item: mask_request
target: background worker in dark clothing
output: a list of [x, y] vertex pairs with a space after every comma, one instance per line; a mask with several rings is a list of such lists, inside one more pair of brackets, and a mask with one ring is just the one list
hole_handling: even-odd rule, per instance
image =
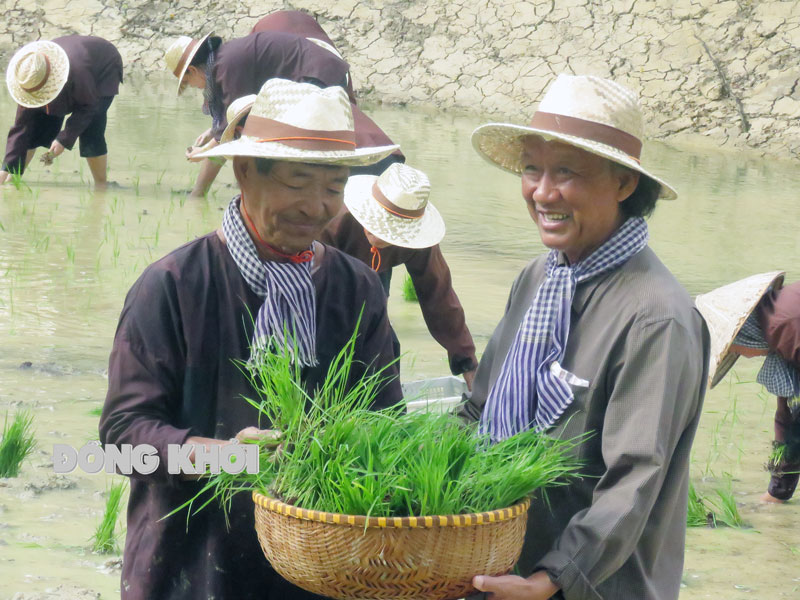
[[[259, 20], [250, 33], [256, 33], [260, 31], [280, 31], [304, 37], [310, 41], [328, 50], [344, 61], [344, 58], [328, 35], [315, 19], [310, 15], [301, 11], [277, 11]], [[395, 144], [378, 125], [358, 107], [351, 74], [348, 70], [346, 90], [351, 101], [358, 147], [374, 147]], [[395, 162], [405, 162], [405, 158], [402, 152], [398, 149], [380, 162], [372, 165], [351, 168], [351, 175], [362, 174], [379, 175]], [[392, 271], [388, 271], [389, 277]]]
[[764, 357], [756, 380], [778, 399], [774, 422], [774, 449], [767, 466], [771, 474], [767, 492], [761, 497], [764, 502], [782, 503], [792, 498], [800, 478], [800, 281], [782, 287], [784, 272], [770, 272], [749, 277], [714, 290], [697, 298], [697, 305], [705, 317], [712, 335], [712, 375], [710, 381], [712, 387], [721, 381], [738, 358]]
[[[378, 177], [366, 175], [351, 176], [345, 189], [345, 205], [324, 231], [320, 240], [370, 265], [380, 275], [390, 273], [394, 266], [404, 264], [412, 279], [426, 324], [431, 334], [447, 351], [450, 370], [455, 375], [462, 375], [470, 388], [477, 363], [474, 343], [466, 323], [463, 309], [453, 288], [451, 273], [438, 245], [445, 233], [444, 221], [434, 206], [428, 202], [430, 184], [426, 174], [405, 164], [393, 164]], [[395, 352], [399, 355], [399, 343], [395, 338]]]
[[[265, 30], [226, 42], [209, 34], [197, 41], [184, 36], [172, 43], [165, 56], [167, 66], [179, 80], [178, 94], [188, 85], [203, 90], [207, 111], [212, 118], [212, 127], [197, 138], [193, 147], [187, 151], [187, 160], [204, 161], [192, 192], [193, 197], [205, 194], [221, 168], [221, 163], [201, 159], [197, 155], [216, 146], [226, 125], [225, 110], [237, 98], [258, 92], [264, 82], [275, 77], [327, 87], [347, 85], [349, 67], [332, 46], [322, 45], [294, 33], [272, 30]], [[354, 117], [358, 147], [373, 147], [393, 144], [362, 111], [354, 110]]]
[[[86, 159], [97, 187], [106, 186], [107, 150], [105, 135], [108, 110], [123, 78], [122, 58], [113, 44], [99, 37], [72, 35], [57, 38], [52, 41], [36, 41], [25, 46], [12, 57], [8, 67], [7, 84], [12, 97], [19, 105], [14, 124], [9, 131], [5, 156], [0, 174], [0, 184], [8, 181], [13, 173], [22, 173], [33, 158], [37, 146], [48, 148], [41, 161], [48, 165], [66, 149], [71, 149], [79, 141], [80, 155]], [[62, 132], [61, 127], [66, 115], [70, 115]]]

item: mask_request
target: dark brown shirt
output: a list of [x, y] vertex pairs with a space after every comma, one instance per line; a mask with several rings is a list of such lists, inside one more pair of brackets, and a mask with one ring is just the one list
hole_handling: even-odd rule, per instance
[[121, 56], [113, 44], [102, 38], [91, 36], [72, 35], [57, 38], [52, 41], [64, 49], [69, 59], [69, 73], [67, 81], [58, 96], [46, 106], [37, 108], [18, 107], [15, 123], [9, 131], [4, 164], [15, 171], [24, 171], [25, 154], [29, 151], [33, 125], [38, 116], [46, 114], [63, 117], [69, 115], [64, 128], [56, 138], [66, 149], [72, 149], [76, 140], [84, 131], [100, 109], [100, 98], [117, 95], [123, 78], [123, 69]]
[[[677, 600], [683, 567], [690, 451], [701, 413], [709, 361], [709, 338], [705, 323], [685, 291], [648, 247], [616, 269], [577, 285], [571, 308], [571, 325], [562, 367], [588, 383], [588, 387], [573, 386], [574, 400], [547, 434], [564, 439], [589, 436], [575, 451], [583, 463], [581, 480], [548, 491], [548, 501], [538, 495], [529, 510], [528, 529], [519, 566], [525, 576], [544, 568], [559, 585], [566, 600]], [[463, 415], [478, 419], [523, 319], [545, 277], [544, 256], [530, 263], [514, 282], [506, 310], [484, 352], [474, 379], [472, 397], [463, 409]]]
[[768, 347], [800, 371], [800, 280], [768, 294], [761, 302], [759, 306], [759, 319], [763, 329]]
[[[213, 233], [188, 243], [147, 268], [131, 289], [123, 307], [109, 363], [109, 389], [100, 422], [100, 441], [109, 444], [151, 444], [162, 460], [153, 475], [132, 475], [121, 591], [123, 600], [222, 598], [252, 599], [280, 598], [270, 592], [276, 579], [261, 551], [254, 530], [252, 499], [245, 493], [234, 497], [230, 514], [231, 530], [226, 529], [223, 513], [216, 503], [187, 519], [186, 512], [159, 520], [198, 492], [199, 484], [166, 473], [167, 444], [181, 444], [191, 435], [228, 439], [247, 426], [269, 427], [242, 397], [258, 397], [235, 361], [248, 360], [253, 317], [263, 302], [246, 284], [224, 243]], [[312, 277], [316, 291], [318, 367], [304, 369], [303, 383], [310, 389], [322, 381], [330, 362], [353, 333], [361, 306], [365, 305], [355, 359], [382, 367], [392, 360], [391, 338], [382, 287], [376, 275], [359, 262], [329, 247]], [[391, 405], [401, 400], [399, 381], [393, 380], [382, 392], [376, 405]], [[367, 367], [357, 367], [351, 377], [361, 377]]]
[[[312, 16], [300, 11], [278, 11], [259, 20], [253, 28], [251, 34], [263, 31], [291, 33], [302, 37], [320, 39], [335, 48], [334, 43], [324, 30]], [[394, 143], [373, 120], [358, 108], [351, 75], [348, 68], [346, 90], [350, 99], [353, 113], [357, 147], [372, 147], [388, 145], [393, 145]], [[403, 156], [399, 149], [392, 154]]]
[[228, 106], [239, 97], [257, 93], [268, 79], [277, 77], [298, 82], [309, 82], [329, 86], [345, 86], [348, 64], [327, 50], [302, 37], [289, 33], [267, 31], [256, 33], [221, 44], [217, 51], [212, 84], [217, 88], [210, 96], [219, 99], [220, 104], [210, 103], [209, 108], [215, 123], [220, 123], [212, 133], [218, 141], [227, 123], [225, 113]]
[[[392, 246], [380, 250], [380, 266], [377, 272], [385, 272], [400, 264], [404, 264], [414, 284], [423, 316], [431, 335], [447, 350], [451, 372], [455, 375], [471, 370], [477, 365], [474, 343], [466, 323], [463, 309], [453, 287], [449, 268], [438, 244], [429, 248], [415, 249]], [[327, 226], [320, 239], [367, 264], [372, 262], [371, 247], [364, 234], [363, 226], [343, 207], [341, 213]]]

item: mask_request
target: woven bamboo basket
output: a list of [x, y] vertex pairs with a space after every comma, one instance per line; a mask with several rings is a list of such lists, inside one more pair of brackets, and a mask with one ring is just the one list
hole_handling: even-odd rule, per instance
[[416, 517], [368, 517], [311, 511], [295, 507], [254, 492], [256, 530], [262, 548], [269, 562], [285, 579], [311, 592], [341, 600], [367, 599], [372, 600], [395, 599], [445, 600], [460, 598], [475, 591], [471, 584], [472, 577], [479, 574], [500, 575], [509, 572], [519, 558], [524, 538], [529, 500], [505, 509], [476, 514]]

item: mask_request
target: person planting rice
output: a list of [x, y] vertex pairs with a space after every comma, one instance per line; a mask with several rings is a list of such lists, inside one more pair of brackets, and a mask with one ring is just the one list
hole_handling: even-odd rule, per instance
[[476, 372], [471, 397], [461, 410], [464, 417], [481, 422], [481, 429], [497, 442], [534, 427], [562, 440], [585, 434], [591, 436], [579, 449], [584, 477], [550, 492], [548, 505], [536, 498], [529, 513], [528, 532], [518, 566], [523, 576], [488, 577], [476, 572], [474, 586], [496, 600], [532, 600], [560, 597], [570, 600], [609, 599], [665, 600], [678, 598], [683, 562], [690, 449], [700, 416], [708, 367], [709, 339], [703, 320], [684, 290], [647, 245], [648, 230], [644, 217], [652, 212], [658, 198], [675, 199], [675, 190], [640, 166], [642, 116], [636, 94], [617, 83], [597, 77], [560, 75], [547, 91], [529, 127], [489, 123], [473, 132], [473, 147], [489, 162], [521, 177], [522, 194], [548, 253], [530, 262], [514, 282], [505, 313], [488, 344]]
[[[425, 321], [432, 336], [447, 350], [450, 369], [454, 375], [462, 374], [470, 387], [476, 366], [475, 347], [465, 320], [464, 311], [452, 286], [450, 271], [439, 247], [445, 233], [445, 224], [440, 214], [428, 200], [430, 185], [427, 175], [404, 164], [393, 164], [379, 176], [367, 175], [351, 176], [345, 189], [345, 206], [322, 234], [323, 241], [370, 265], [379, 274], [390, 273], [393, 267], [403, 263], [411, 276]], [[399, 342], [395, 350], [399, 356]]]
[[402, 399], [392, 359], [391, 337], [383, 291], [376, 275], [362, 263], [314, 240], [340, 209], [350, 167], [380, 161], [397, 147], [356, 148], [349, 100], [344, 90], [272, 78], [261, 87], [240, 138], [209, 150], [208, 156], [230, 156], [240, 191], [225, 211], [220, 229], [185, 245], [148, 267], [129, 292], [120, 319], [109, 363], [109, 388], [100, 422], [100, 440], [106, 444], [152, 444], [162, 459], [155, 473], [132, 476], [120, 596], [125, 600], [159, 598], [228, 598], [257, 599], [317, 598], [286, 583], [266, 563], [255, 535], [252, 502], [245, 493], [234, 498], [228, 510], [229, 529], [222, 508], [210, 505], [187, 520], [181, 515], [161, 519], [196, 495], [202, 484], [166, 472], [167, 444], [224, 445], [230, 440], [269, 435], [256, 428], [271, 426], [258, 420], [259, 411], [241, 397], [258, 397], [242, 364], [268, 347], [285, 347], [287, 333], [294, 341], [288, 346], [305, 386], [311, 391], [324, 381], [329, 366], [360, 324], [348, 385], [381, 368], [390, 380], [375, 396], [373, 407], [392, 406]]
[[757, 377], [757, 382], [763, 385], [769, 393], [777, 397], [777, 406], [774, 419], [774, 449], [767, 466], [771, 473], [767, 491], [762, 497], [764, 502], [783, 503], [792, 498], [800, 477], [800, 281], [783, 286], [783, 271], [750, 276], [697, 297], [696, 303], [708, 323], [712, 336], [712, 351], [710, 388], [718, 384], [740, 356], [765, 358]]
[[[37, 41], [26, 45], [12, 57], [7, 70], [7, 85], [11, 95], [18, 105], [15, 121], [8, 134], [5, 157], [0, 172], [0, 184], [10, 180], [12, 173], [22, 174], [33, 158], [37, 147], [48, 148], [41, 161], [48, 165], [66, 149], [72, 149], [78, 139], [81, 157], [86, 158], [96, 186], [103, 187], [107, 185], [107, 147], [105, 137], [108, 110], [123, 78], [123, 68], [121, 56], [113, 44], [99, 37], [72, 35], [57, 38], [52, 41]], [[68, 114], [65, 127], [61, 130], [62, 123]]]
[[[178, 95], [188, 86], [203, 90], [205, 111], [212, 117], [212, 126], [197, 138], [186, 154], [188, 160], [203, 163], [192, 192], [193, 196], [204, 196], [221, 168], [221, 160], [210, 161], [201, 157], [201, 153], [216, 146], [226, 125], [225, 111], [234, 99], [257, 92], [263, 83], [271, 78], [282, 78], [300, 82], [312, 83], [321, 87], [336, 86], [347, 86], [349, 81], [348, 66], [332, 45], [326, 42], [319, 43], [319, 33], [314, 29], [316, 42], [296, 33], [275, 29], [282, 21], [273, 21], [250, 35], [223, 43], [222, 38], [208, 34], [199, 39], [183, 36], [172, 42], [165, 54], [166, 67], [178, 78]], [[351, 96], [357, 147], [374, 147], [393, 144], [380, 128], [355, 106], [355, 97]], [[384, 164], [404, 159], [398, 148]]]

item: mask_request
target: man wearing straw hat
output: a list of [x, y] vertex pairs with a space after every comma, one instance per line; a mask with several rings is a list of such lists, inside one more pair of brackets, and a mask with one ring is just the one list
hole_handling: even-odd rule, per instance
[[[194, 146], [187, 150], [187, 160], [204, 162], [191, 194], [199, 197], [205, 194], [221, 168], [219, 162], [205, 160], [200, 154], [218, 144], [226, 124], [225, 113], [231, 102], [237, 98], [256, 92], [265, 81], [275, 77], [316, 84], [321, 87], [346, 86], [349, 80], [347, 64], [333, 47], [290, 32], [265, 29], [224, 43], [220, 37], [207, 34], [198, 40], [182, 35], [170, 45], [165, 54], [166, 67], [178, 78], [178, 95], [188, 86], [203, 90], [205, 102], [204, 109], [212, 118], [212, 127], [198, 137]], [[394, 144], [353, 104], [358, 147], [370, 147]], [[399, 150], [393, 153], [394, 160], [403, 160]]]
[[784, 272], [768, 272], [743, 279], [697, 297], [696, 304], [707, 322], [711, 335], [711, 356], [709, 386], [713, 387], [721, 381], [739, 357], [765, 357], [756, 380], [778, 399], [774, 420], [774, 449], [767, 466], [771, 473], [767, 491], [761, 499], [766, 502], [781, 503], [791, 500], [800, 478], [800, 282], [783, 286]]
[[412, 279], [424, 319], [432, 336], [447, 350], [450, 369], [453, 375], [463, 375], [470, 388], [477, 363], [474, 343], [466, 323], [463, 309], [453, 287], [449, 268], [439, 247], [445, 233], [445, 224], [439, 212], [429, 200], [430, 182], [423, 172], [403, 164], [393, 164], [380, 175], [352, 175], [345, 188], [344, 207], [323, 233], [322, 240], [370, 265], [378, 274], [390, 272], [393, 267], [404, 263]]
[[[103, 187], [107, 182], [107, 147], [105, 137], [107, 112], [122, 82], [123, 72], [121, 56], [113, 44], [99, 37], [73, 35], [57, 38], [52, 41], [37, 41], [26, 45], [12, 57], [7, 70], [7, 84], [10, 94], [19, 105], [14, 124], [9, 132], [5, 156], [0, 174], [0, 184], [9, 180], [12, 173], [22, 174], [34, 155], [36, 146], [48, 148], [41, 161], [48, 165], [66, 149], [71, 149], [78, 139], [81, 157], [86, 158], [96, 186]], [[61, 125], [66, 115], [70, 115], [62, 132]]]
[[[109, 390], [100, 423], [100, 439], [107, 444], [151, 444], [162, 459], [155, 473], [132, 476], [121, 590], [122, 599], [181, 598], [301, 599], [314, 597], [280, 579], [265, 560], [255, 535], [252, 500], [245, 494], [234, 497], [229, 511], [230, 529], [219, 506], [208, 506], [187, 521], [184, 514], [161, 520], [200, 491], [197, 483], [166, 472], [167, 444], [197, 443], [208, 447], [259, 434], [258, 412], [242, 397], [258, 397], [239, 366], [267, 345], [285, 345], [285, 330], [293, 332], [291, 351], [309, 391], [321, 384], [331, 363], [360, 323], [351, 382], [373, 370], [387, 367], [387, 376], [396, 375], [383, 291], [376, 275], [362, 263], [314, 240], [340, 209], [349, 167], [382, 160], [395, 146], [356, 149], [349, 101], [344, 90], [271, 78], [259, 91], [240, 138], [215, 147], [208, 155], [231, 157], [240, 192], [225, 210], [220, 229], [187, 244], [148, 267], [127, 295], [109, 363]], [[400, 384], [394, 377], [381, 391], [376, 406], [389, 406], [401, 400]]]
[[666, 600], [678, 598], [683, 562], [690, 449], [700, 416], [707, 372], [709, 342], [704, 323], [688, 295], [648, 246], [648, 229], [644, 217], [652, 212], [658, 198], [675, 199], [675, 190], [640, 165], [642, 118], [637, 95], [615, 82], [597, 77], [560, 75], [549, 87], [529, 126], [487, 124], [473, 132], [473, 146], [489, 163], [521, 177], [523, 199], [549, 252], [531, 262], [514, 281], [505, 313], [483, 353], [463, 415], [480, 420], [481, 430], [497, 441], [531, 428], [559, 438], [585, 437], [577, 451], [584, 462], [583, 479], [534, 500], [519, 568], [525, 577], [475, 575], [474, 586], [496, 600], [545, 598]]

